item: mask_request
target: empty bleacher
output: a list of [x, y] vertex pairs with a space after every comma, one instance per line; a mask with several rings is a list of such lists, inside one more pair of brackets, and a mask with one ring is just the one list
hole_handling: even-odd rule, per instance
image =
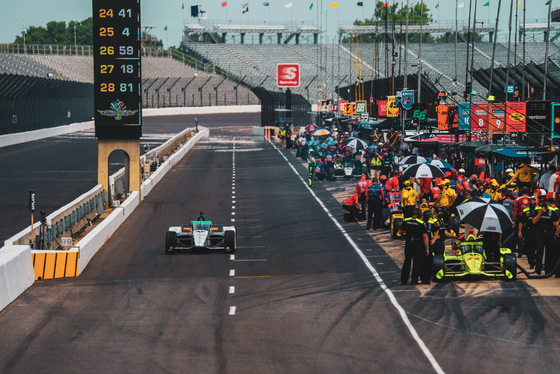
[[[246, 86], [233, 82], [221, 75], [210, 72], [201, 71], [169, 57], [142, 57], [143, 97], [144, 107], [193, 106], [258, 104], [258, 99]], [[88, 56], [1, 53], [0, 58], [0, 74], [10, 74], [23, 75], [87, 83], [93, 83], [93, 57]]]

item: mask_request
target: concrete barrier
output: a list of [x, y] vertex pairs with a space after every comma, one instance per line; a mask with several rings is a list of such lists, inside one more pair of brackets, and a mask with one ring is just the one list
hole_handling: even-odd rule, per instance
[[[47, 138], [71, 133], [81, 131], [94, 130], [94, 121], [78, 123], [68, 125], [49, 128], [19, 133], [0, 135], [0, 147], [4, 147]], [[199, 107], [169, 108], [159, 108], [145, 109], [141, 112], [143, 117], [183, 115], [223, 114], [232, 113], [258, 113], [262, 110], [260, 105], [244, 105], [240, 106], [221, 106]]]
[[6, 307], [22, 293], [34, 283], [34, 275], [33, 266], [31, 261], [31, 252], [29, 246], [6, 246], [0, 249], [0, 310]]
[[76, 246], [79, 250], [79, 273], [82, 273], [92, 258], [103, 245], [114, 233], [118, 228], [139, 204], [139, 192], [133, 191], [128, 198], [107, 217], [82, 239]]
[[80, 131], [92, 130], [94, 127], [94, 121], [89, 121], [87, 122], [77, 123], [68, 125], [49, 128], [19, 133], [0, 135], [0, 147], [4, 147], [43, 139]]

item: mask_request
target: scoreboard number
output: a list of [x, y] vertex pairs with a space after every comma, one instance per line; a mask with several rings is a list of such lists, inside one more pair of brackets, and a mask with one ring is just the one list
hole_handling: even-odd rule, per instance
[[141, 85], [141, 47], [140, 0], [92, 0], [93, 8], [94, 77], [95, 134], [99, 139], [139, 139], [142, 134], [141, 120], [142, 116]]

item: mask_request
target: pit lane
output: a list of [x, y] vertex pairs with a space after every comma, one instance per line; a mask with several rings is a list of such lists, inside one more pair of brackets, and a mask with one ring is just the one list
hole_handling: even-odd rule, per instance
[[[246, 136], [248, 129], [221, 129], [174, 168], [93, 260], [79, 279], [37, 283], [0, 315], [0, 332], [5, 337], [0, 344], [0, 367], [3, 372], [38, 372], [47, 367], [53, 371], [96, 372], [164, 372], [241, 373], [253, 372], [294, 373], [434, 372], [382, 291], [351, 248], [276, 151]], [[426, 296], [410, 285], [405, 292], [391, 281], [399, 278], [399, 265], [360, 225], [340, 223], [369, 258], [386, 284], [392, 289], [416, 330], [445, 372], [525, 372], [531, 370], [554, 371], [558, 366], [558, 297], [534, 296], [523, 282], [497, 282], [512, 287], [487, 296], [467, 297], [451, 283], [434, 285]], [[188, 220], [200, 210], [217, 223], [225, 223], [233, 218], [233, 141], [235, 135], [235, 224], [238, 230], [238, 250], [233, 258], [219, 251], [167, 256], [162, 253], [165, 227]], [[334, 216], [342, 215], [339, 201], [325, 187], [342, 187], [320, 183], [314, 192]], [[292, 152], [282, 151], [289, 161], [296, 165]], [[307, 171], [300, 163], [299, 174], [305, 178]]]

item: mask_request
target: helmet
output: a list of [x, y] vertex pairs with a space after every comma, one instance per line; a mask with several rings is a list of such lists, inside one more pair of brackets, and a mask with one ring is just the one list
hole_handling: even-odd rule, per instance
[[494, 179], [492, 179], [491, 182], [491, 186], [494, 187], [499, 187], [499, 183]]
[[463, 173], [464, 175], [465, 171], [463, 168], [462, 169], [461, 167], [458, 171], [458, 173]]
[[381, 175], [379, 179], [382, 180], [386, 180], [387, 178], [387, 176], [385, 175]]
[[409, 187], [407, 186], [411, 186], [411, 182], [407, 180], [407, 181], [404, 182], [404, 186]]
[[448, 185], [446, 184], [450, 184], [450, 180], [449, 179], [445, 179], [443, 180], [444, 184]]
[[430, 210], [425, 210], [423, 213], [423, 218], [425, 221], [430, 219], [432, 216], [432, 211]]
[[508, 168], [504, 171], [509, 175], [509, 173], [513, 173], [513, 169], [512, 168]]

